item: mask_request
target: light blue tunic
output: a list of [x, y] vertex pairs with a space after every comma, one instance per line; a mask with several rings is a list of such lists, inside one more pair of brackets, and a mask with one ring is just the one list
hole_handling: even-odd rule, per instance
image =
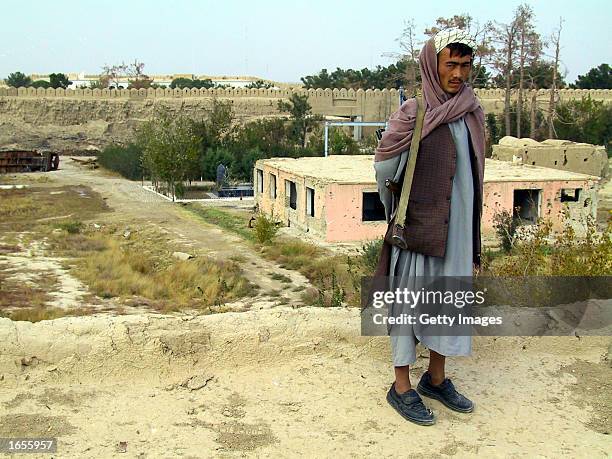
[[[446, 252], [444, 258], [429, 256], [392, 246], [389, 275], [393, 287], [414, 285], [414, 276], [472, 276], [473, 264], [472, 225], [474, 191], [470, 156], [468, 130], [463, 118], [448, 124], [457, 150], [456, 169], [453, 180]], [[410, 326], [403, 326], [399, 335], [399, 327], [391, 327], [390, 334], [394, 366], [412, 365], [416, 360], [416, 338], [428, 348], [446, 356], [467, 355], [471, 354], [471, 336], [421, 336]], [[391, 194], [385, 186], [385, 178], [393, 178], [396, 182], [400, 177], [408, 157], [408, 150], [396, 157], [374, 163], [379, 193], [386, 210], [387, 223], [395, 205]]]

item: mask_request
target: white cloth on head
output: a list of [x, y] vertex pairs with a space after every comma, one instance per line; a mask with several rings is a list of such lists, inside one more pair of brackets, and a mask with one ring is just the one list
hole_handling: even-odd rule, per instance
[[476, 51], [476, 42], [469, 32], [464, 30], [453, 28], [445, 29], [437, 33], [434, 37], [434, 42], [437, 54], [448, 45], [452, 43], [461, 43], [469, 47], [474, 51]]

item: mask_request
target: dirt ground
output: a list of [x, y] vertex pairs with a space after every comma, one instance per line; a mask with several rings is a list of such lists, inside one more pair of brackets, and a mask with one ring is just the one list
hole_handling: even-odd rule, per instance
[[[393, 380], [388, 337], [360, 337], [359, 310], [281, 306], [269, 293], [280, 288], [293, 306], [297, 306], [300, 294], [270, 276], [278, 272], [290, 277], [294, 286], [308, 287], [308, 281], [297, 272], [282, 269], [262, 258], [238, 237], [200, 221], [179, 207], [140, 189], [139, 185], [99, 171], [84, 170], [63, 157], [60, 172], [51, 175], [54, 185], [85, 184], [101, 194], [114, 212], [104, 215], [105, 222], [154, 225], [186, 246], [228, 257], [236, 254], [244, 258], [249, 279], [261, 287], [257, 296], [243, 301], [243, 311], [201, 316], [180, 313], [164, 315], [148, 313], [115, 316], [109, 313], [83, 317], [69, 317], [34, 323], [0, 319], [0, 437], [39, 436], [59, 438], [57, 457], [99, 458], [116, 457], [344, 457], [389, 456], [412, 457], [609, 457], [611, 452], [610, 429], [612, 425], [612, 337], [474, 338], [473, 356], [448, 359], [448, 373], [459, 389], [475, 401], [476, 411], [467, 415], [451, 412], [436, 401], [425, 401], [439, 417], [436, 426], [420, 427], [402, 420], [385, 402], [385, 394]], [[427, 351], [423, 349], [412, 374], [415, 383], [426, 366]]]
[[[355, 457], [378, 456], [421, 457], [471, 456], [496, 457], [610, 457], [611, 395], [610, 338], [585, 338], [474, 338], [473, 357], [449, 359], [448, 373], [459, 388], [476, 402], [476, 412], [466, 415], [451, 412], [436, 401], [426, 401], [439, 417], [435, 427], [419, 427], [405, 421], [386, 404], [385, 395], [392, 380], [387, 337], [359, 337], [359, 314], [355, 309], [280, 308], [195, 317], [144, 315], [77, 317], [35, 323], [0, 320], [0, 436], [55, 436], [59, 438], [58, 457], [98, 458], [103, 457], [132, 457]], [[414, 367], [414, 378], [418, 378], [426, 365], [425, 350]]]

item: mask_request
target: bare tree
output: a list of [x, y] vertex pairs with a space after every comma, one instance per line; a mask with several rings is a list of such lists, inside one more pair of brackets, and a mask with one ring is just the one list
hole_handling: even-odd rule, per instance
[[516, 10], [514, 22], [516, 22], [518, 29], [518, 54], [519, 76], [517, 102], [516, 121], [516, 137], [521, 138], [521, 126], [523, 106], [523, 92], [525, 84], [525, 67], [530, 63], [532, 63], [540, 57], [542, 50], [542, 43], [539, 34], [535, 31], [533, 10], [526, 4], [522, 4]]
[[548, 115], [548, 137], [552, 139], [556, 137], [554, 126], [554, 122], [556, 110], [557, 88], [557, 82], [559, 61], [560, 49], [560, 41], [563, 19], [560, 17], [558, 29], [551, 35], [551, 43], [555, 49], [555, 54], [553, 70], [552, 83], [550, 90], [550, 95]]
[[434, 35], [443, 30], [451, 28], [455, 28], [463, 30], [471, 30], [473, 22], [473, 18], [468, 14], [462, 14], [460, 15], [455, 15], [450, 18], [439, 17], [436, 21], [436, 23], [433, 27], [426, 29], [424, 33], [430, 37]]
[[135, 59], [134, 62], [128, 65], [127, 72], [131, 79], [128, 80], [130, 89], [143, 89], [150, 88], [153, 80], [148, 75], [144, 74], [143, 70], [146, 64]]
[[106, 87], [111, 82], [117, 90], [118, 90], [121, 77], [128, 77], [128, 81], [129, 87], [136, 89], [151, 87], [152, 79], [142, 72], [146, 64], [135, 59], [133, 63], [127, 64], [124, 62], [112, 66], [107, 64], [102, 67], [103, 71], [100, 81], [101, 84], [104, 80], [107, 82]]
[[107, 78], [107, 81], [114, 84], [115, 89], [119, 89], [119, 83], [120, 77], [126, 75], [128, 67], [123, 61], [121, 64], [111, 65], [105, 64], [102, 68], [103, 72], [102, 76]]
[[505, 135], [511, 135], [511, 108], [512, 78], [513, 70], [515, 62], [517, 45], [517, 32], [518, 28], [517, 21], [513, 19], [510, 24], [502, 24], [498, 23], [495, 28], [495, 40], [498, 46], [495, 57], [494, 65], [502, 75], [505, 82], [504, 113]]
[[404, 21], [404, 28], [400, 37], [396, 39], [400, 47], [401, 52], [394, 52], [384, 53], [382, 57], [390, 57], [395, 59], [402, 60], [406, 63], [405, 77], [406, 83], [405, 91], [408, 96], [415, 94], [418, 80], [418, 71], [419, 67], [418, 60], [422, 43], [416, 36], [416, 26], [413, 18]]

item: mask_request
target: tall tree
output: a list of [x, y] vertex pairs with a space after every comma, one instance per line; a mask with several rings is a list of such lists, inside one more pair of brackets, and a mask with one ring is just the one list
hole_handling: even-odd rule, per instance
[[401, 52], [400, 57], [403, 62], [405, 62], [405, 88], [406, 92], [409, 97], [416, 93], [417, 82], [420, 81], [420, 76], [418, 58], [420, 53], [419, 48], [421, 44], [419, 40], [417, 40], [415, 30], [416, 29], [414, 19], [410, 18], [404, 22], [404, 28], [401, 35], [397, 40], [400, 46]]
[[517, 130], [516, 137], [520, 138], [522, 134], [521, 131], [521, 119], [523, 108], [523, 92], [525, 85], [525, 67], [530, 63], [536, 62], [540, 58], [542, 50], [542, 42], [539, 35], [535, 30], [534, 21], [535, 20], [532, 8], [526, 4], [522, 4], [516, 9], [514, 21], [517, 23], [518, 31], [518, 55], [519, 75], [516, 118]]
[[21, 72], [17, 71], [9, 74], [6, 80], [6, 85], [17, 88], [22, 87], [29, 87], [32, 83], [32, 79]]
[[551, 139], [555, 138], [555, 133], [554, 124], [557, 94], [557, 81], [560, 52], [560, 41], [563, 19], [560, 18], [558, 29], [553, 34], [551, 37], [551, 43], [555, 50], [555, 55], [553, 67], [552, 84], [550, 90], [550, 94], [548, 114], [548, 137]]
[[312, 127], [323, 119], [319, 116], [314, 116], [310, 113], [312, 108], [308, 102], [308, 96], [304, 95], [300, 95], [293, 93], [288, 103], [283, 100], [278, 100], [278, 110], [281, 112], [290, 112], [293, 124], [293, 130], [296, 140], [303, 149], [306, 145], [306, 134]]
[[511, 97], [513, 82], [513, 72], [517, 50], [517, 34], [518, 26], [517, 22], [514, 18], [509, 24], [504, 24], [498, 23], [495, 28], [495, 40], [498, 46], [495, 57], [494, 65], [503, 77], [505, 82], [504, 105], [504, 119], [505, 135], [511, 135]]
[[612, 68], [607, 64], [603, 63], [596, 68], [592, 68], [586, 75], [579, 75], [574, 85], [571, 86], [581, 89], [612, 89]]
[[55, 88], [61, 88], [65, 89], [69, 87], [72, 83], [66, 76], [65, 74], [61, 73], [53, 73], [49, 75], [50, 83], [50, 87]]
[[182, 115], [176, 115], [163, 111], [154, 118], [144, 123], [137, 133], [137, 144], [142, 151], [143, 168], [149, 172], [156, 187], [159, 182], [165, 183], [169, 194], [174, 198], [177, 190], [177, 185], [186, 179], [192, 165], [197, 161], [199, 150], [199, 138], [194, 134], [193, 123], [188, 117]]

